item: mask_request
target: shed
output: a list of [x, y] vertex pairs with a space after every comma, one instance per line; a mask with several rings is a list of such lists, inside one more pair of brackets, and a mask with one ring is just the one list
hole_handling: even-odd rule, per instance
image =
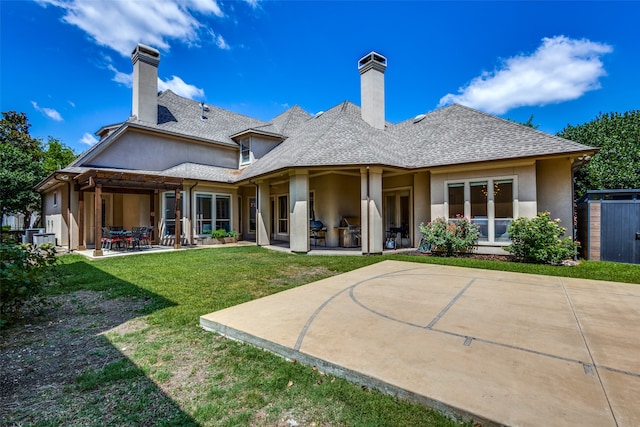
[[582, 256], [586, 259], [640, 264], [640, 189], [632, 190], [591, 190], [578, 200], [577, 211], [577, 221], [578, 239], [581, 243]]

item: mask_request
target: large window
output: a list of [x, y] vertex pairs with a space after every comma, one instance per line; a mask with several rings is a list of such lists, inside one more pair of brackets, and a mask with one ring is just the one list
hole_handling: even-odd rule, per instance
[[450, 219], [454, 219], [458, 216], [464, 216], [464, 190], [465, 186], [464, 183], [453, 183], [448, 185], [448, 201], [449, 205], [448, 210], [448, 215]]
[[210, 234], [213, 229], [213, 211], [212, 207], [213, 203], [213, 196], [210, 194], [196, 194], [196, 234], [201, 235]]
[[470, 199], [471, 215], [470, 213], [471, 222], [479, 226], [480, 232], [479, 241], [488, 241], [488, 227], [489, 223], [488, 218], [488, 203], [487, 181], [481, 182], [470, 182]]
[[[165, 224], [164, 229], [164, 235], [169, 236], [175, 236], [175, 229], [176, 221], [175, 212], [176, 202], [175, 197], [175, 193], [169, 192], [164, 194], [164, 198], [163, 202], [164, 208], [163, 210], [164, 214], [164, 220]], [[184, 212], [184, 198], [182, 193], [180, 200], [181, 202], [181, 216]], [[184, 230], [184, 226], [182, 218], [180, 220], [181, 230]]]
[[278, 234], [288, 234], [288, 214], [289, 210], [288, 201], [288, 196], [284, 195], [278, 197]]
[[494, 183], [494, 197], [495, 223], [494, 240], [498, 242], [509, 242], [510, 238], [507, 232], [507, 228], [513, 219], [513, 180], [496, 180]]
[[514, 178], [489, 178], [480, 180], [471, 180], [447, 182], [445, 190], [445, 200], [447, 204], [447, 212], [449, 221], [455, 221], [457, 216], [464, 216], [470, 218], [471, 222], [478, 225], [480, 229], [479, 242], [504, 243], [509, 243], [510, 239], [506, 231], [514, 216], [514, 207], [515, 193]]
[[216, 195], [216, 229], [224, 229], [227, 231], [231, 231], [231, 196], [226, 196]]

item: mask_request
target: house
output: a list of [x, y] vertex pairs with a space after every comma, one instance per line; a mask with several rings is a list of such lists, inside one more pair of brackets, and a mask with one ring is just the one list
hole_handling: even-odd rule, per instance
[[312, 116], [296, 105], [267, 122], [178, 96], [170, 91], [158, 93], [157, 83], [159, 51], [139, 44], [132, 53], [133, 73], [132, 116], [124, 122], [103, 127], [97, 133], [101, 140], [67, 167], [52, 174], [36, 186], [43, 196], [43, 215], [60, 243], [72, 250], [95, 247], [94, 254], [101, 255], [100, 239], [103, 226], [153, 225], [153, 240], [167, 245], [198, 244], [213, 229], [235, 229], [245, 238], [266, 246], [275, 241], [287, 242], [292, 252], [304, 253], [310, 250], [310, 218], [322, 221], [326, 227], [326, 245], [333, 248], [344, 242], [345, 229], [340, 227], [343, 217], [360, 225], [359, 234], [350, 240], [365, 254], [382, 252], [389, 235], [398, 243], [416, 246], [420, 236], [419, 224], [437, 217], [467, 216], [482, 229], [478, 252], [502, 253], [501, 247], [510, 243], [505, 230], [512, 219], [548, 210], [573, 234], [572, 173], [593, 155], [595, 149], [459, 105], [451, 105], [396, 124], [385, 121], [384, 80], [387, 59], [374, 51], [360, 59], [357, 66], [361, 77], [361, 107], [347, 101]]

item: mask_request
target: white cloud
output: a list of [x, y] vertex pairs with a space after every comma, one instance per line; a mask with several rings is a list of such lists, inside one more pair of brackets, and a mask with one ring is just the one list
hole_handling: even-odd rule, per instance
[[613, 51], [612, 47], [606, 44], [594, 42], [586, 39], [578, 40], [560, 36], [544, 38], [540, 47], [531, 55], [519, 55], [505, 60], [502, 67], [492, 72], [485, 72], [475, 78], [465, 87], [460, 88], [458, 94], [448, 94], [441, 98], [439, 106], [457, 103], [495, 114], [503, 114], [511, 109], [523, 106], [541, 106], [576, 99], [587, 92], [601, 88], [598, 78], [607, 75], [600, 57]]
[[32, 105], [33, 105], [34, 109], [42, 113], [51, 119], [57, 121], [63, 121], [63, 119], [60, 113], [54, 109], [44, 107], [40, 107], [35, 101], [31, 101]]
[[76, 106], [76, 105], [73, 101], [69, 100], [68, 102], [71, 107], [75, 108]]
[[42, 6], [50, 5], [61, 8], [66, 12], [63, 18], [64, 22], [76, 26], [86, 32], [97, 44], [111, 48], [124, 56], [129, 56], [134, 48], [140, 42], [164, 50], [169, 50], [169, 40], [176, 40], [188, 44], [196, 44], [200, 37], [199, 33], [206, 30], [206, 26], [200, 23], [194, 15], [214, 15], [222, 18], [224, 14], [216, 0], [164, 0], [142, 1], [118, 1], [100, 2], [93, 0], [37, 0]]
[[[205, 94], [203, 89], [185, 82], [179, 77], [174, 75], [169, 79], [165, 81], [158, 78], [158, 90], [163, 91], [168, 89], [181, 96], [192, 99], [200, 98], [204, 98]], [[133, 87], [133, 77], [132, 73], [124, 73], [117, 70], [112, 64], [108, 64], [107, 67], [110, 71], [114, 72], [114, 76], [112, 80], [129, 88]]]
[[246, 3], [250, 5], [253, 9], [256, 9], [258, 7], [260, 0], [245, 0]]
[[193, 85], [188, 84], [183, 81], [180, 77], [173, 75], [170, 80], [164, 81], [158, 79], [158, 87], [161, 92], [168, 89], [181, 96], [192, 99], [199, 98], [204, 98], [204, 90]]
[[216, 45], [221, 49], [226, 50], [230, 50], [230, 47], [226, 42], [222, 36], [223, 35], [217, 35], [216, 39], [215, 37]]
[[127, 87], [132, 87], [132, 73], [124, 73], [117, 70], [112, 64], [108, 64], [107, 67], [110, 71], [114, 72], [114, 76], [111, 80], [123, 85]]
[[92, 134], [88, 133], [84, 133], [82, 137], [79, 142], [83, 144], [85, 144], [91, 146], [95, 145], [98, 141]]

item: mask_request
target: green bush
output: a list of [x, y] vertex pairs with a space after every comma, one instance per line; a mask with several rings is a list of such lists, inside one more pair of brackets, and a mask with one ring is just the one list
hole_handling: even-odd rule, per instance
[[230, 231], [226, 233], [226, 237], [235, 238], [239, 237], [238, 236], [238, 232], [235, 230], [230, 230]]
[[224, 229], [218, 229], [212, 231], [212, 237], [216, 239], [222, 239], [227, 236], [227, 231]]
[[45, 244], [35, 247], [30, 244], [18, 244], [14, 242], [0, 243], [0, 326], [9, 321], [12, 316], [18, 313], [21, 306], [42, 293], [43, 288], [53, 277], [52, 267], [57, 262], [55, 247], [50, 244]]
[[451, 256], [457, 253], [466, 253], [471, 252], [476, 245], [479, 235], [479, 228], [476, 224], [472, 224], [467, 218], [459, 216], [454, 221], [448, 222], [445, 218], [439, 217], [427, 224], [421, 223], [420, 230], [430, 244], [432, 252], [446, 256]]
[[534, 218], [520, 217], [511, 223], [507, 230], [513, 243], [505, 249], [517, 259], [526, 262], [557, 264], [564, 260], [575, 256], [580, 242], [575, 242], [569, 237], [564, 237], [566, 229], [559, 225], [560, 219], [551, 220], [549, 212], [541, 212]]

